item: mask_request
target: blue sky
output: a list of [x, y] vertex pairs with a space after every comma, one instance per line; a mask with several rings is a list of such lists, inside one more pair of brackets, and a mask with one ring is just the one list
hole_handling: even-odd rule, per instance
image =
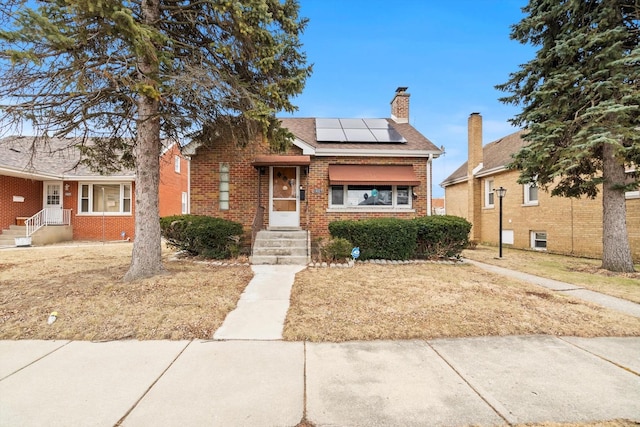
[[410, 95], [410, 123], [437, 146], [445, 146], [446, 154], [434, 161], [434, 196], [439, 197], [445, 194], [439, 183], [464, 162], [467, 154], [467, 118], [471, 112], [480, 112], [483, 117], [483, 140], [485, 144], [516, 131], [507, 121], [518, 112], [517, 108], [503, 104], [497, 99], [504, 94], [493, 87], [507, 81], [510, 73], [517, 71], [519, 66], [533, 58], [536, 51], [509, 38], [510, 26], [524, 18], [521, 10], [527, 0], [458, 0], [454, 1], [410, 0], [300, 0], [301, 14], [310, 20], [301, 40], [309, 62], [314, 64], [314, 72], [307, 82], [305, 90], [293, 101], [299, 108], [293, 117], [389, 117], [391, 100], [397, 87], [408, 86]]

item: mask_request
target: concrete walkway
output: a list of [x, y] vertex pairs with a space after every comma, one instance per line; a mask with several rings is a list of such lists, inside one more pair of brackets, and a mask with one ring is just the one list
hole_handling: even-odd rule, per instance
[[222, 325], [213, 335], [213, 339], [220, 340], [278, 340], [282, 339], [283, 326], [289, 306], [291, 288], [294, 282], [295, 274], [307, 267], [296, 265], [252, 265], [254, 276], [245, 289], [241, 296], [236, 309], [229, 313]]
[[634, 302], [588, 290], [578, 286], [517, 271], [512, 270], [497, 266], [467, 259], [464, 261], [468, 263], [488, 271], [538, 285], [557, 292], [590, 302], [640, 318], [640, 305]]
[[582, 422], [618, 419], [640, 420], [640, 338], [562, 338], [546, 336], [515, 336], [462, 339], [320, 343], [266, 341], [119, 341], [99, 343], [58, 341], [0, 341], [0, 425], [5, 426], [291, 426], [295, 426], [304, 418], [318, 426], [452, 426], [555, 422]]

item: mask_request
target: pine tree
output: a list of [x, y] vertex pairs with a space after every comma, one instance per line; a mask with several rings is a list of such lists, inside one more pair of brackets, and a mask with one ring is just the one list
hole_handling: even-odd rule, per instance
[[9, 0], [0, 6], [0, 97], [3, 125], [19, 126], [26, 121], [42, 136], [64, 136], [103, 137], [109, 142], [98, 147], [86, 146], [84, 150], [88, 162], [100, 170], [105, 168], [105, 154], [110, 166], [133, 158], [136, 169], [136, 223], [132, 262], [125, 281], [162, 273], [160, 228], [158, 218], [159, 157], [162, 139], [198, 139], [203, 141], [222, 140], [226, 143], [250, 143], [259, 132], [277, 148], [283, 148], [292, 136], [280, 126], [274, 115], [280, 111], [295, 111], [290, 99], [301, 92], [310, 73], [299, 39], [307, 21], [299, 17], [297, 0], [205, 0], [194, 2], [175, 0], [64, 0], [37, 1], [37, 8], [22, 0]]
[[630, 272], [634, 270], [627, 231], [625, 192], [639, 188], [640, 173], [640, 6], [636, 0], [531, 0], [523, 10], [528, 16], [512, 27], [511, 39], [538, 47], [535, 58], [510, 75], [509, 81], [496, 87], [511, 94], [500, 101], [522, 106], [522, 110], [511, 122], [526, 129], [528, 145], [516, 154], [511, 167], [521, 170], [519, 183], [535, 182], [554, 196], [595, 198], [602, 190], [603, 210], [603, 248], [602, 267], [613, 271]]

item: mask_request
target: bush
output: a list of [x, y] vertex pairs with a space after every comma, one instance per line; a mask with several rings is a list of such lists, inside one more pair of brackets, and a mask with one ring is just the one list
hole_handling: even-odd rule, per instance
[[324, 243], [319, 243], [319, 251], [322, 260], [329, 262], [338, 261], [342, 262], [346, 259], [351, 257], [351, 253], [353, 246], [349, 241], [343, 238], [333, 238]]
[[344, 238], [360, 249], [360, 260], [375, 259], [403, 260], [412, 258], [415, 254], [417, 231], [417, 226], [415, 222], [393, 218], [380, 218], [355, 221], [351, 220], [336, 221], [329, 224], [330, 235], [335, 238]]
[[162, 235], [169, 245], [188, 252], [193, 255], [198, 255], [206, 258], [225, 259], [237, 256], [240, 250], [240, 240], [243, 233], [242, 224], [215, 217], [192, 215], [177, 215], [161, 218], [160, 222]]
[[461, 252], [469, 243], [469, 234], [472, 224], [465, 219], [460, 217], [448, 215], [437, 215], [418, 218], [413, 220], [417, 227], [417, 241], [416, 256], [423, 258], [442, 258], [459, 257]]

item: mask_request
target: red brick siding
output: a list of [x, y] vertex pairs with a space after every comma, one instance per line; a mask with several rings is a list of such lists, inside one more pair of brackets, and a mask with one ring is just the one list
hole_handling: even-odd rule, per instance
[[[7, 228], [11, 225], [16, 225], [16, 217], [29, 217], [35, 214], [41, 210], [43, 205], [43, 185], [41, 181], [5, 176], [0, 176], [0, 231]], [[24, 202], [13, 202], [13, 196], [20, 196], [24, 197]]]
[[[269, 153], [269, 147], [260, 141], [242, 148], [229, 144], [208, 149], [201, 147], [191, 161], [191, 210], [193, 214], [207, 215], [224, 218], [242, 223], [246, 231], [250, 230], [258, 205], [266, 207], [263, 227], [268, 226], [269, 181], [268, 168], [264, 176], [250, 164], [256, 156]], [[415, 187], [414, 191], [418, 197], [413, 202], [414, 212], [364, 212], [350, 213], [327, 212], [329, 197], [328, 164], [378, 164], [413, 165], [414, 171], [421, 182], [426, 182], [426, 167], [427, 159], [340, 157], [312, 157], [308, 175], [301, 166], [300, 184], [306, 191], [306, 200], [300, 203], [300, 227], [310, 231], [313, 238], [328, 236], [328, 223], [335, 220], [384, 217], [410, 218], [427, 215], [426, 190], [425, 184]], [[219, 210], [219, 177], [220, 165], [224, 162], [230, 165], [230, 210]], [[301, 150], [294, 145], [287, 154], [301, 154]]]
[[63, 205], [65, 209], [73, 209], [71, 223], [73, 227], [73, 240], [102, 240], [113, 241], [122, 239], [121, 232], [125, 231], [125, 238], [134, 238], [135, 226], [134, 212], [135, 210], [135, 184], [132, 182], [132, 213], [117, 216], [87, 215], [78, 214], [78, 196], [79, 182], [65, 181], [62, 186], [69, 184], [69, 190], [64, 191], [64, 198]]
[[[180, 153], [178, 147], [174, 144], [160, 159], [159, 207], [159, 213], [160, 217], [182, 214], [182, 193], [188, 191], [189, 172], [188, 167], [188, 162]], [[175, 156], [179, 156], [180, 160], [180, 172], [175, 172]]]

